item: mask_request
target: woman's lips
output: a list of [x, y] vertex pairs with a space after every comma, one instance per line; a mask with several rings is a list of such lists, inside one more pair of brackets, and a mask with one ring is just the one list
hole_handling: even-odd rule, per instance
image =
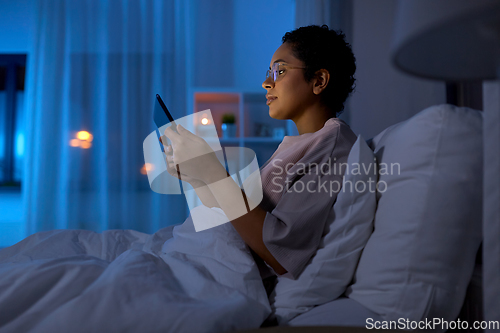
[[267, 98], [267, 103], [265, 104], [270, 105], [277, 97], [270, 95], [271, 96], [266, 96]]

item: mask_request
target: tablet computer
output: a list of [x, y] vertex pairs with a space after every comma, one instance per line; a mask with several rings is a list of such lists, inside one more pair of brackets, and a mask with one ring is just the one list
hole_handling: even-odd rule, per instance
[[[177, 126], [172, 115], [171, 114], [165, 104], [161, 98], [159, 94], [156, 94], [156, 98], [154, 106], [154, 116], [153, 114], [154, 121], [158, 129], [167, 124], [169, 123], [173, 124], [171, 126], [174, 131], [177, 132], [176, 126]], [[164, 134], [160, 132], [160, 136]]]

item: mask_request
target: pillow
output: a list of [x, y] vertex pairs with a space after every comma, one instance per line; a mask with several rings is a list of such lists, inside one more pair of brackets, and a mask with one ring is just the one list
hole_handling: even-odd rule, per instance
[[[373, 312], [367, 309], [357, 302], [351, 299], [343, 297], [337, 299], [313, 308], [309, 311], [294, 318], [286, 326], [322, 326], [361, 327], [370, 328], [372, 323], [376, 321], [380, 322], [384, 319]], [[348, 332], [350, 331], [340, 329], [338, 332]], [[330, 332], [334, 332], [337, 330], [331, 329]], [[371, 319], [371, 321], [367, 321], [367, 317]], [[384, 331], [384, 333], [388, 333], [390, 332]]]
[[327, 226], [319, 248], [316, 254], [309, 262], [299, 277], [295, 280], [281, 276], [270, 299], [279, 324], [283, 324], [292, 318], [318, 305], [334, 300], [343, 294], [346, 288], [352, 280], [355, 269], [362, 251], [373, 229], [373, 222], [376, 205], [376, 192], [375, 188], [376, 176], [376, 166], [373, 153], [360, 135], [349, 152], [342, 188], [331, 211]]
[[373, 139], [373, 148], [379, 164], [378, 201], [374, 224], [374, 232], [367, 243], [356, 271], [354, 284], [348, 288], [346, 295], [388, 320], [397, 320], [401, 318], [418, 321], [428, 318], [439, 318], [449, 321], [455, 320], [463, 303], [467, 286], [471, 278], [476, 256], [482, 237], [482, 171], [483, 167], [482, 122], [482, 113], [473, 109], [455, 107], [451, 105], [441, 105], [428, 108], [408, 120], [388, 128]]

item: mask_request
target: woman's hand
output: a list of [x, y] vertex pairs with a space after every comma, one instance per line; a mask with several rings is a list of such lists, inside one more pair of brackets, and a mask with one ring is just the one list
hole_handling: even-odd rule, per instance
[[[177, 171], [177, 168], [174, 162], [173, 150], [171, 145], [164, 145], [164, 148], [166, 156], [167, 170], [170, 175], [181, 180], [186, 182], [190, 184], [195, 188], [207, 185], [205, 183], [198, 179], [193, 178], [181, 173]], [[166, 140], [161, 140], [160, 138], [161, 143], [166, 142]]]
[[[172, 168], [177, 167], [179, 171], [181, 179], [185, 176], [192, 180], [198, 180], [208, 184], [227, 177], [227, 173], [225, 169], [220, 163], [211, 147], [207, 144], [205, 140], [189, 131], [180, 125], [177, 125], [178, 134], [169, 127], [165, 130], [164, 134], [172, 143], [171, 148], [173, 152], [171, 158], [172, 164]], [[175, 168], [175, 172], [177, 173], [177, 168]]]

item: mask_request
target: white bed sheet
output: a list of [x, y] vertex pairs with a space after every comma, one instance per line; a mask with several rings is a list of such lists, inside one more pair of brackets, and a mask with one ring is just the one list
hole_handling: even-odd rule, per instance
[[[34, 234], [14, 246], [0, 250], [0, 332], [218, 332], [259, 327], [271, 311], [257, 267], [247, 247], [230, 224], [223, 224], [218, 227], [195, 233], [192, 221], [189, 217], [182, 225], [162, 229], [152, 235], [129, 230], [110, 230], [102, 233], [80, 230], [56, 230]], [[225, 218], [221, 210], [199, 206], [200, 211], [209, 219]]]

